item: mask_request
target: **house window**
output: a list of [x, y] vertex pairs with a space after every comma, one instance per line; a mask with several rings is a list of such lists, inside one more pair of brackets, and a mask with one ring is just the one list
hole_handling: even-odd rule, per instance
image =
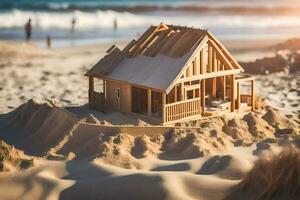
[[120, 99], [120, 88], [117, 88], [116, 91], [117, 99]]

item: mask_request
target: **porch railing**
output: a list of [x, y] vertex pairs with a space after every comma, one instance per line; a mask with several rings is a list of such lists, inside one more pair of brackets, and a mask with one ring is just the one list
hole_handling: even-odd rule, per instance
[[89, 107], [94, 109], [101, 110], [102, 110], [105, 103], [104, 93], [100, 93], [93, 91], [89, 91]]
[[163, 123], [166, 124], [164, 123], [176, 122], [176, 121], [191, 117], [196, 116], [201, 114], [200, 98], [196, 98], [188, 100], [187, 100], [180, 102], [178, 102], [167, 104], [164, 106], [164, 116]]

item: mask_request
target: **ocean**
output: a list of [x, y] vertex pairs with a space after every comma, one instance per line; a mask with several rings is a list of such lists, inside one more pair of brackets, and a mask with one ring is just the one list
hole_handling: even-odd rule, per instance
[[[42, 47], [46, 46], [45, 38], [49, 35], [53, 42], [53, 46], [59, 47], [64, 46], [103, 43], [132, 38], [143, 32], [150, 25], [162, 22], [170, 24], [183, 25], [206, 29], [212, 32], [222, 40], [228, 39], [232, 40], [249, 39], [277, 39], [295, 37], [299, 36], [300, 32], [300, 0], [294, 0], [182, 0], [112, 0], [108, 1], [100, 0], [25, 0], [0, 0], [0, 40], [8, 40], [21, 41], [25, 39], [24, 26], [28, 19], [32, 19], [33, 30], [32, 35], [33, 42]], [[74, 17], [76, 20], [75, 27], [75, 31], [71, 32], [71, 22]], [[118, 28], [114, 31], [113, 24], [116, 19]]]

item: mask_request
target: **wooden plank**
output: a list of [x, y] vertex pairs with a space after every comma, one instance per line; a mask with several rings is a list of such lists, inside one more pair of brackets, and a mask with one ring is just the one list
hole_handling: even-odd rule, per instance
[[211, 45], [209, 46], [215, 47], [213, 48], [217, 51], [219, 59], [220, 59], [228, 65], [232, 70], [235, 69], [232, 65], [231, 63], [223, 53], [218, 47], [213, 40], [209, 40], [208, 43], [209, 44]]
[[200, 54], [197, 54], [195, 58], [195, 75], [199, 75], [200, 73]]
[[89, 91], [94, 91], [94, 77], [93, 76], [89, 76]]
[[199, 53], [200, 51], [204, 46], [207, 42], [208, 41], [208, 37], [205, 35], [201, 40], [201, 41], [198, 45], [196, 49], [194, 50], [192, 55], [191, 55], [189, 59], [186, 63], [184, 67], [182, 68], [180, 72], [173, 81], [167, 89], [166, 92], [168, 93], [170, 91], [174, 84], [175, 84], [180, 80], [182, 75], [187, 67], [187, 64], [191, 62], [195, 55]]
[[224, 101], [226, 98], [226, 76], [222, 76], [223, 82], [222, 80], [223, 84], [223, 88], [222, 97]]
[[129, 85], [129, 109], [131, 113], [133, 111], [132, 106], [132, 86]]
[[148, 116], [151, 116], [152, 112], [151, 111], [152, 104], [151, 99], [152, 101], [151, 95], [152, 91], [151, 93], [151, 89], [148, 89], [148, 106], [147, 110]]
[[212, 71], [212, 60], [213, 62], [212, 53], [212, 47], [210, 44], [208, 47], [208, 70], [207, 70], [210, 74]]
[[241, 101], [240, 92], [240, 83], [237, 83], [237, 102], [236, 109], [239, 110]]
[[217, 79], [216, 78], [218, 77], [214, 77], [213, 79], [212, 77], [212, 96], [215, 97], [216, 97], [217, 89]]
[[213, 34], [208, 31], [207, 32], [208, 36], [210, 39], [210, 40], [214, 41], [219, 48], [220, 49], [221, 49], [223, 53], [224, 51], [224, 56], [232, 62], [233, 64], [234, 69], [239, 69], [243, 71], [245, 70], [239, 65], [239, 64], [232, 56], [229, 52], [223, 45], [222, 43], [218, 41], [218, 40]]
[[124, 54], [125, 52], [127, 56], [129, 51], [130, 52], [132, 50], [136, 43], [136, 40], [132, 40], [131, 42], [127, 44], [127, 45], [123, 50]]
[[228, 70], [226, 71], [213, 72], [211, 73], [203, 74], [191, 77], [183, 78], [178, 80], [177, 83], [180, 83], [185, 82], [198, 80], [210, 78], [222, 76], [235, 74], [239, 74], [240, 72], [240, 70]]
[[177, 93], [178, 88], [176, 84], [174, 87], [175, 87], [175, 93], [174, 91], [175, 95], [174, 93], [175, 97], [174, 99], [176, 103], [178, 101], [177, 96], [178, 96]]
[[204, 74], [205, 73], [205, 69], [206, 69], [204, 65], [205, 65], [204, 58], [204, 51], [203, 48], [200, 52], [200, 74]]
[[252, 111], [256, 110], [255, 109], [255, 80], [254, 78], [251, 82], [251, 92], [252, 100], [251, 98], [252, 102]]
[[201, 100], [202, 104], [201, 102], [202, 106], [202, 111], [201, 112], [203, 116], [205, 113], [205, 79], [204, 79], [202, 80], [201, 81]]
[[106, 93], [107, 81], [105, 80], [103, 80], [103, 88], [104, 100], [104, 104], [106, 104], [106, 98], [107, 94]]
[[162, 93], [162, 109], [163, 107], [162, 112], [162, 119], [163, 125], [166, 121], [166, 115], [165, 117], [166, 113], [166, 93]]
[[230, 78], [230, 83], [231, 99], [231, 111], [232, 113], [235, 109], [235, 75], [231, 75]]

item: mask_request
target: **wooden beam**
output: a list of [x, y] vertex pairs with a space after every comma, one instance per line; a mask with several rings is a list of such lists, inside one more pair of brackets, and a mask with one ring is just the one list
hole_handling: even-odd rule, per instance
[[202, 106], [201, 109], [202, 107], [201, 112], [203, 116], [205, 113], [205, 79], [201, 80], [201, 88], [200, 93], [201, 91], [201, 102]]
[[162, 123], [165, 124], [166, 120], [165, 112], [167, 111], [165, 111], [166, 99], [166, 93], [162, 93]]
[[229, 51], [225, 48], [221, 42], [219, 41], [218, 40], [213, 34], [208, 31], [207, 32], [208, 36], [212, 42], [213, 40], [215, 44], [216, 42], [216, 44], [222, 51], [223, 53], [224, 51], [224, 55], [227, 59], [228, 61], [228, 57], [231, 61], [236, 67], [232, 66], [235, 68], [237, 67], [238, 69], [242, 70], [243, 73], [244, 70], [239, 64], [232, 56]]
[[205, 35], [201, 40], [201, 41], [195, 49], [193, 49], [193, 52], [189, 59], [181, 70], [180, 72], [173, 81], [168, 87], [165, 92], [168, 93], [169, 93], [173, 86], [177, 83], [178, 83], [178, 80], [180, 80], [182, 75], [187, 67], [188, 63], [192, 62], [192, 60], [197, 53], [199, 53], [200, 50], [203, 49], [204, 45], [206, 45], [209, 38]]
[[232, 113], [235, 109], [235, 75], [231, 75], [230, 80], [230, 84], [231, 98], [230, 97], [231, 101], [231, 111]]
[[212, 77], [212, 96], [215, 97], [216, 97], [217, 87], [217, 80], [215, 76], [213, 79]]
[[226, 76], [222, 76], [223, 82], [222, 80], [223, 84], [223, 94], [222, 95], [224, 101], [226, 98]]
[[245, 77], [241, 78], [237, 78], [236, 81], [237, 82], [242, 82], [251, 81], [255, 79], [255, 77]]
[[89, 76], [89, 91], [94, 91], [94, 80], [93, 76]]
[[215, 43], [213, 40], [209, 40], [208, 42], [211, 47], [215, 47], [214, 48], [217, 52], [219, 56], [218, 56], [220, 60], [221, 60], [227, 64], [230, 68], [231, 69], [235, 69], [232, 65], [231, 63], [219, 48]]
[[103, 86], [104, 100], [104, 104], [106, 104], [106, 98], [107, 96], [106, 91], [107, 81], [105, 80], [103, 80]]
[[178, 88], [177, 87], [179, 86], [175, 85], [174, 88], [175, 86], [175, 95], [174, 93], [175, 97], [174, 99], [175, 101], [176, 103], [178, 101], [177, 96], [178, 96], [177, 93]]
[[212, 72], [212, 64], [213, 60], [212, 55], [212, 47], [210, 44], [208, 47], [208, 72]]
[[252, 102], [252, 111], [256, 110], [255, 109], [255, 80], [254, 78], [251, 82], [251, 92], [252, 100], [251, 98]]
[[181, 83], [181, 101], [185, 100], [184, 89], [184, 83]]
[[198, 75], [196, 76], [183, 78], [178, 80], [177, 83], [192, 81], [211, 78], [222, 76], [235, 74], [239, 74], [240, 72], [240, 70], [226, 70], [228, 71], [223, 71], [215, 72], [204, 74]]
[[240, 92], [240, 84], [238, 81], [237, 86], [237, 105], [236, 106], [237, 110], [239, 110], [241, 101]]
[[129, 106], [130, 112], [133, 112], [132, 105], [132, 87], [133, 86], [129, 85]]
[[203, 48], [200, 52], [200, 74], [204, 74], [205, 73], [205, 69], [206, 69], [204, 65], [205, 65], [204, 58], [204, 51]]
[[148, 116], [151, 116], [152, 111], [151, 113], [151, 106], [152, 104], [151, 99], [152, 101], [151, 94], [151, 89], [148, 89], [148, 106], [147, 110], [148, 112]]

